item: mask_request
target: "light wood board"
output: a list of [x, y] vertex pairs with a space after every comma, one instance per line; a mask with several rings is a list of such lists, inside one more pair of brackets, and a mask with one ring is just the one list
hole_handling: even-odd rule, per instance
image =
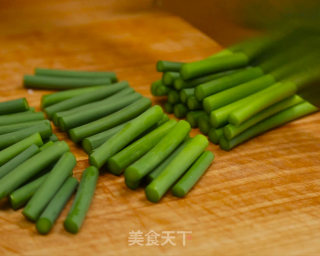
[[[320, 114], [314, 114], [262, 135], [227, 153], [212, 145], [208, 147], [217, 155], [214, 163], [196, 187], [185, 199], [177, 199], [169, 193], [158, 205], [146, 201], [143, 189], [132, 191], [126, 188], [123, 178], [107, 174], [101, 175], [90, 211], [80, 233], [75, 236], [66, 232], [62, 224], [70, 205], [65, 209], [49, 236], [38, 235], [33, 224], [25, 220], [20, 211], [12, 211], [5, 202], [1, 202], [0, 219], [0, 255], [286, 255], [320, 255], [320, 134]], [[23, 74], [32, 74], [34, 67], [43, 67], [88, 70], [115, 70], [121, 80], [128, 80], [137, 91], [150, 98], [149, 84], [161, 76], [155, 71], [155, 62], [160, 59], [183, 61], [197, 60], [210, 55], [221, 49], [219, 45], [181, 19], [172, 15], [147, 8], [149, 1], [139, 1], [144, 8], [142, 12], [135, 9], [134, 1], [46, 1], [9, 1], [0, 8], [0, 101], [26, 96], [31, 105], [39, 108], [40, 98], [46, 91], [26, 90], [22, 87]], [[176, 245], [150, 246], [128, 245], [129, 232], [140, 230], [145, 234], [152, 230], [158, 233], [165, 231], [193, 231], [183, 247], [181, 236], [176, 235]], [[57, 131], [60, 138], [67, 140], [78, 161], [75, 171], [77, 178], [88, 164], [87, 156], [81, 149], [68, 140], [65, 134]], [[197, 134], [199, 130], [193, 130], [192, 134]], [[129, 5], [127, 9], [122, 6]]]

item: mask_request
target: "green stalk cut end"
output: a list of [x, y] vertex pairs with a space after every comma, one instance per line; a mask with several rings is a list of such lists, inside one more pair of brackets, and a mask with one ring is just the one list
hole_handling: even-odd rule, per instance
[[124, 174], [125, 176], [125, 180], [128, 181], [128, 180], [131, 181], [135, 181], [140, 180], [139, 170], [133, 166], [132, 165], [130, 166], [126, 169]]
[[91, 154], [89, 157], [89, 163], [94, 166], [97, 167], [99, 166], [99, 164], [97, 160], [95, 158], [95, 156], [94, 158]]
[[174, 87], [176, 90], [180, 90], [183, 89], [185, 83], [184, 80], [183, 80], [180, 78], [179, 78], [175, 80], [174, 83]]
[[182, 198], [183, 197], [187, 194], [187, 190], [186, 192], [182, 187], [178, 186], [174, 186], [174, 190], [173, 188], [172, 192], [174, 195], [174, 196]]
[[107, 163], [108, 169], [112, 174], [117, 175], [118, 175], [122, 174], [123, 171], [116, 161], [112, 158], [110, 158]]
[[182, 104], [176, 104], [174, 107], [174, 111], [173, 109], [174, 115], [178, 118], [184, 118], [187, 114], [188, 111], [186, 107]]
[[195, 88], [195, 95], [196, 99], [200, 101], [204, 99], [206, 96], [206, 94], [203, 88], [204, 87], [198, 86]]
[[179, 102], [180, 100], [180, 96], [178, 92], [173, 90], [170, 90], [168, 93], [168, 102], [172, 104], [175, 104]]
[[21, 99], [23, 100], [23, 104], [25, 109], [29, 109], [30, 108], [28, 103], [26, 99], [26, 98]]
[[39, 233], [44, 235], [47, 234], [48, 234], [52, 227], [52, 224], [50, 220], [46, 218], [40, 218], [36, 223], [36, 228]]
[[190, 110], [194, 110], [201, 109], [202, 105], [201, 107], [201, 102], [198, 101], [195, 96], [192, 96], [188, 97], [187, 101], [187, 105]]
[[69, 132], [70, 139], [74, 142], [79, 142], [79, 141], [73, 129], [72, 128]]
[[82, 141], [82, 147], [87, 154], [88, 152], [88, 154], [92, 152], [93, 150], [91, 143], [90, 144], [89, 140], [85, 139]]
[[161, 198], [161, 196], [156, 189], [155, 189], [149, 185], [150, 186], [147, 186], [145, 190], [146, 196], [148, 200], [155, 203], [159, 201]]
[[140, 181], [130, 181], [126, 179], [125, 182], [126, 186], [131, 189], [134, 190], [135, 190], [139, 187], [140, 183]]
[[227, 124], [223, 129], [224, 136], [228, 139], [229, 139], [229, 140], [233, 138], [234, 136], [231, 129]]
[[68, 218], [67, 218], [64, 223], [64, 226], [67, 231], [73, 234], [74, 234], [78, 233], [79, 229], [78, 225], [72, 220]]
[[223, 136], [222, 135], [219, 141], [220, 148], [226, 151], [230, 151], [231, 150], [231, 146], [228, 140]]
[[208, 135], [209, 139], [212, 143], [217, 144], [215, 145], [219, 144], [220, 139], [223, 135], [223, 129], [225, 128], [214, 129], [216, 128], [210, 128]]
[[167, 102], [164, 103], [164, 108], [165, 112], [169, 113], [173, 113], [173, 105], [171, 103]]

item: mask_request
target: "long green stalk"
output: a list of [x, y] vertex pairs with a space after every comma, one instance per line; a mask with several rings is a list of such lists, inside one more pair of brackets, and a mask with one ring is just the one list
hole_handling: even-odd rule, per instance
[[185, 80], [213, 73], [237, 68], [242, 67], [248, 64], [249, 58], [245, 54], [241, 53], [234, 53], [236, 54], [229, 55], [213, 58], [209, 58], [202, 60], [190, 63], [183, 64], [180, 71], [181, 77]]
[[241, 124], [237, 126], [230, 124], [227, 125], [223, 128], [224, 136], [229, 140], [238, 135], [242, 132], [261, 121], [277, 113], [290, 107], [300, 103], [304, 101], [303, 100], [302, 98], [296, 95], [294, 95], [275, 104], [258, 113], [246, 121]]
[[39, 152], [39, 148], [37, 145], [33, 144], [26, 149], [16, 156], [0, 167], [0, 178], [4, 177], [6, 175], [15, 168], [22, 163], [34, 155]]
[[50, 173], [45, 173], [45, 174], [22, 186], [17, 189], [11, 193], [9, 197], [11, 206], [14, 210], [16, 210], [23, 206], [27, 203], [37, 190], [49, 174]]
[[203, 76], [189, 80], [183, 80], [181, 77], [176, 79], [174, 82], [174, 88], [177, 90], [181, 90], [185, 88], [194, 88], [199, 85], [207, 82], [212, 81], [231, 74], [235, 72], [237, 72], [237, 70], [229, 70], [231, 71], [227, 71], [216, 73], [211, 74]]
[[238, 109], [243, 107], [245, 105], [249, 104], [256, 99], [256, 95], [254, 92], [253, 94], [234, 102], [225, 106], [215, 110], [210, 113], [210, 121], [211, 125], [215, 128], [218, 128], [223, 126], [227, 124], [228, 122], [229, 115], [234, 111]]
[[72, 171], [76, 164], [76, 159], [71, 152], [65, 152], [61, 157], [50, 172], [47, 177], [40, 186], [25, 207], [23, 213], [28, 219], [32, 221], [36, 221], [39, 217], [45, 208], [54, 196], [65, 181], [72, 173]]
[[44, 108], [49, 106], [60, 102], [71, 98], [79, 95], [88, 93], [93, 91], [98, 90], [106, 86], [104, 85], [102, 86], [93, 86], [84, 88], [67, 90], [49, 94], [42, 96], [41, 101], [41, 107]]
[[33, 121], [44, 120], [45, 118], [45, 116], [43, 112], [38, 112], [26, 111], [24, 112], [11, 114], [5, 115], [1, 115], [0, 118], [0, 126], [8, 125], [12, 124], [16, 124], [20, 123]]
[[237, 109], [230, 114], [228, 119], [231, 124], [238, 125], [242, 124], [242, 123], [268, 107], [273, 105], [290, 96], [294, 95], [297, 90], [296, 85], [290, 82], [286, 82], [284, 83], [277, 83], [261, 91], [260, 91], [255, 94], [256, 98], [248, 104], [244, 104], [241, 108]]
[[130, 120], [126, 122], [107, 130], [97, 134], [93, 135], [82, 140], [82, 146], [86, 153], [92, 153], [93, 151], [94, 150], [100, 146], [115, 134], [121, 130]]
[[[116, 134], [94, 151], [89, 157], [90, 163], [98, 168], [102, 167], [114, 154], [118, 152], [140, 135], [145, 131], [150, 128], [158, 122], [163, 116], [163, 112], [161, 106], [154, 106], [149, 109], [131, 121], [127, 124]], [[115, 174], [119, 174], [116, 171]]]
[[45, 234], [49, 233], [53, 226], [57, 218], [58, 218], [64, 207], [74, 192], [78, 185], [78, 183], [77, 179], [73, 177], [69, 177], [64, 183], [45, 209], [37, 221], [36, 226], [37, 229], [40, 234]]
[[88, 107], [86, 110], [59, 118], [59, 126], [63, 131], [68, 130], [72, 128], [80, 126], [108, 115], [117, 111], [136, 101], [142, 97], [142, 95], [138, 93], [133, 93], [128, 95], [124, 96], [120, 99], [116, 100], [105, 100], [100, 104], [93, 107]]
[[161, 174], [160, 173], [166, 168], [166, 167], [185, 146], [190, 138], [188, 138], [183, 142], [160, 164], [149, 173], [148, 174], [146, 177], [146, 180], [148, 184]]
[[63, 154], [69, 150], [67, 143], [63, 141], [59, 141], [61, 142], [56, 142], [51, 146], [35, 155], [27, 160], [10, 172], [0, 180], [0, 199], [5, 197], [15, 190], [24, 183], [44, 169], [52, 163], [56, 161]]
[[179, 178], [192, 164], [204, 150], [208, 146], [208, 141], [205, 136], [201, 135], [197, 135], [189, 141], [186, 145], [182, 150], [166, 167], [160, 174], [157, 178], [152, 181], [146, 188], [145, 192], [148, 200], [152, 202], [158, 202], [163, 196], [166, 192]]
[[144, 98], [143, 98], [114, 113], [102, 118], [82, 126], [74, 128], [69, 131], [70, 138], [75, 142], [79, 142], [85, 138], [101, 132], [114, 127], [131, 119], [137, 116], [150, 107], [151, 103], [150, 99]]
[[128, 166], [141, 157], [146, 153], [160, 141], [170, 130], [177, 122], [174, 120], [170, 120], [160, 126], [144, 136], [138, 140], [134, 142], [113, 156], [108, 160], [108, 169], [113, 173], [119, 174]]
[[257, 78], [263, 75], [263, 71], [258, 67], [251, 67], [243, 69], [242, 69], [229, 75], [224, 76], [220, 78], [204, 83], [197, 86], [195, 90], [195, 94], [198, 100], [200, 101], [209, 96], [214, 94], [241, 84]]
[[70, 116], [81, 113], [86, 110], [90, 108], [90, 109], [106, 104], [104, 103], [116, 102], [120, 99], [129, 95], [135, 93], [134, 89], [130, 87], [121, 90], [118, 92], [112, 95], [100, 100], [92, 102], [82, 105], [66, 110], [54, 113], [52, 117], [53, 123], [57, 126], [59, 126], [59, 119], [65, 117]]
[[302, 103], [295, 105], [280, 112], [264, 120], [249, 128], [237, 136], [229, 140], [223, 137], [220, 140], [220, 147], [224, 150], [230, 150], [236, 146], [250, 139], [271, 129], [275, 128], [293, 120], [297, 119], [301, 117], [313, 113], [319, 109], [307, 102], [302, 102]]
[[0, 152], [0, 166], [1, 166], [6, 163], [11, 159], [13, 158], [25, 150], [29, 147], [34, 144], [38, 146], [39, 147], [43, 145], [43, 142], [41, 137], [39, 133], [36, 133], [12, 145], [1, 151]]
[[28, 102], [27, 102], [26, 98], [18, 98], [20, 99], [11, 100], [3, 102], [0, 102], [0, 115], [15, 113], [20, 112], [27, 111], [29, 108]]
[[50, 118], [51, 118], [53, 114], [62, 111], [71, 109], [75, 107], [95, 101], [100, 100], [116, 93], [123, 89], [128, 87], [129, 86], [128, 82], [124, 81], [118, 83], [107, 86], [104, 87], [99, 90], [97, 90], [76, 96], [69, 99], [50, 106], [46, 108], [45, 107], [45, 111], [49, 117]]
[[188, 134], [191, 128], [187, 122], [182, 120], [177, 123], [158, 144], [142, 157], [134, 163], [128, 167], [125, 171], [125, 179], [129, 181], [128, 183], [135, 183], [139, 181], [154, 169], [159, 164], [169, 156], [185, 138]]
[[44, 76], [62, 77], [79, 78], [84, 78], [88, 79], [95, 78], [107, 78], [111, 79], [112, 82], [117, 82], [117, 78], [115, 72], [105, 71], [83, 71], [67, 70], [55, 69], [39, 68], [35, 68], [35, 75]]
[[99, 85], [106, 85], [111, 84], [111, 82], [110, 78], [75, 78], [59, 77], [43, 76], [39, 76], [25, 75], [24, 78], [24, 86], [27, 88], [41, 89], [54, 90], [62, 90], [80, 88]]
[[209, 113], [214, 110], [220, 108], [236, 101], [247, 96], [265, 88], [275, 83], [275, 78], [271, 75], [265, 75], [258, 78], [226, 90], [220, 92], [215, 94], [208, 97], [203, 100], [203, 106], [206, 112]]
[[6, 125], [0, 126], [0, 135], [9, 133], [20, 130], [33, 126], [47, 123], [49, 121], [45, 120], [35, 120], [37, 121], [33, 121], [27, 122], [17, 123]]
[[82, 225], [86, 215], [91, 203], [95, 190], [99, 174], [98, 169], [90, 165], [83, 173], [80, 182], [76, 195], [71, 208], [64, 222], [64, 226], [67, 231], [71, 233], [78, 233]]
[[10, 133], [0, 135], [0, 149], [3, 149], [14, 144], [35, 133], [39, 133], [43, 139], [49, 138], [52, 133], [51, 123], [47, 120], [47, 122], [43, 123], [33, 126], [31, 126], [22, 130], [15, 131]]
[[173, 186], [172, 191], [173, 195], [177, 196], [178, 197], [184, 197], [198, 181], [211, 164], [214, 158], [213, 152], [209, 151], [204, 151], [200, 156], [192, 165], [190, 168], [177, 183]]

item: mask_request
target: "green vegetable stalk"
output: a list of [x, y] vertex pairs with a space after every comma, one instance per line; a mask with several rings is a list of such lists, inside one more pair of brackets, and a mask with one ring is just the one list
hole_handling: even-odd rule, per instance
[[137, 160], [141, 157], [157, 144], [174, 126], [177, 122], [174, 120], [170, 120], [160, 126], [144, 136], [140, 139], [134, 142], [113, 156], [108, 160], [108, 169], [113, 173], [119, 174], [128, 166]]
[[79, 78], [61, 77], [41, 76], [25, 75], [24, 78], [24, 86], [27, 88], [39, 89], [54, 90], [62, 90], [80, 88], [92, 86], [103, 85], [107, 85], [111, 84], [111, 79], [109, 78]]
[[98, 178], [99, 173], [98, 169], [90, 165], [83, 173], [80, 182], [80, 184], [71, 208], [64, 222], [64, 226], [67, 231], [71, 233], [78, 233], [82, 225], [86, 215], [91, 203], [95, 190]]
[[16, 210], [20, 208], [26, 204], [34, 194], [50, 173], [46, 173], [38, 178], [26, 184], [12, 192], [9, 197], [11, 206], [14, 210]]
[[85, 138], [96, 134], [114, 127], [131, 119], [137, 116], [146, 110], [151, 106], [151, 100], [144, 97], [139, 100], [116, 112], [92, 122], [69, 130], [69, 134], [71, 139], [75, 142], [79, 142]]
[[155, 168], [171, 154], [186, 137], [191, 129], [190, 125], [185, 121], [182, 120], [177, 123], [158, 144], [154, 147], [142, 157], [131, 165], [126, 169], [124, 175], [125, 175], [126, 183], [136, 183], [139, 181], [149, 173]]
[[42, 76], [62, 77], [75, 78], [84, 78], [88, 79], [97, 78], [108, 78], [113, 82], [117, 82], [117, 78], [115, 73], [114, 72], [106, 71], [94, 71], [96, 72], [90, 71], [83, 71], [65, 70], [53, 69], [39, 68], [35, 68], [35, 75]]
[[158, 202], [163, 196], [166, 192], [193, 163], [201, 154], [208, 145], [208, 141], [205, 136], [201, 135], [197, 135], [190, 140], [182, 150], [166, 167], [160, 174], [157, 178], [152, 181], [146, 188], [145, 192], [148, 200], [152, 202]]
[[42, 96], [41, 101], [41, 107], [44, 108], [49, 106], [60, 102], [71, 98], [79, 95], [88, 93], [96, 90], [100, 90], [100, 89], [105, 87], [105, 85], [101, 85], [103, 86], [93, 86], [84, 88], [74, 89], [67, 90], [49, 94]]
[[15, 113], [20, 112], [26, 111], [30, 108], [29, 107], [27, 100], [25, 98], [21, 98], [19, 99], [11, 100], [3, 102], [0, 102], [0, 115]]
[[178, 197], [184, 197], [198, 181], [211, 164], [214, 158], [213, 152], [209, 151], [204, 151], [200, 156], [192, 165], [190, 168], [177, 183], [173, 186], [172, 191], [173, 195], [177, 196]]
[[302, 102], [302, 103], [295, 105], [284, 110], [256, 124], [230, 140], [223, 137], [220, 140], [220, 147], [225, 150], [230, 150], [236, 146], [254, 137], [271, 129], [275, 128], [284, 124], [288, 122], [312, 113], [318, 110], [315, 106], [307, 102]]
[[30, 158], [21, 164], [10, 172], [0, 180], [0, 199], [1, 199], [7, 196], [19, 187], [24, 183], [54, 162], [62, 155], [69, 150], [67, 143], [63, 141], [53, 143], [55, 144], [53, 145]]
[[37, 145], [33, 144], [10, 160], [0, 167], [0, 178], [4, 177], [6, 175], [11, 171], [17, 167], [19, 165], [34, 155], [39, 152], [39, 148]]
[[12, 145], [1, 151], [0, 152], [0, 166], [1, 166], [8, 162], [8, 161], [16, 156], [25, 150], [29, 147], [34, 144], [38, 146], [39, 147], [43, 145], [43, 142], [41, 137], [39, 133], [36, 133]]
[[149, 109], [131, 121], [127, 124], [117, 133], [113, 136], [106, 142], [93, 152], [89, 157], [90, 163], [98, 168], [102, 167], [114, 154], [118, 152], [140, 135], [145, 131], [150, 128], [154, 125], [159, 121], [160, 121], [163, 116], [163, 112], [161, 106], [154, 106]]
[[36, 227], [39, 233], [41, 234], [45, 234], [49, 233], [53, 226], [56, 220], [59, 216], [68, 201], [74, 192], [78, 185], [78, 180], [73, 177], [69, 177], [60, 188], [38, 219], [36, 223]]
[[[50, 172], [47, 177], [40, 186], [25, 207], [22, 214], [32, 221], [36, 221], [39, 217], [47, 205], [51, 200], [65, 181], [71, 174], [72, 176], [72, 171], [76, 164], [76, 159], [71, 152], [65, 152], [61, 157]], [[49, 147], [52, 148], [53, 146]]]
[[104, 87], [99, 90], [97, 90], [76, 96], [58, 103], [45, 108], [45, 111], [49, 117], [50, 118], [52, 118], [53, 114], [61, 111], [68, 110], [75, 107], [80, 106], [84, 104], [99, 100], [100, 100], [116, 93], [123, 89], [128, 87], [129, 86], [128, 82], [124, 81]]

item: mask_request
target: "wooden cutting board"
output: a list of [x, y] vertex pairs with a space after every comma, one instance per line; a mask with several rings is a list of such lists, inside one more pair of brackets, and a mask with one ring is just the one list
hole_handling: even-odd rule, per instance
[[[146, 201], [143, 189], [131, 191], [125, 187], [123, 178], [107, 174], [101, 175], [90, 211], [80, 233], [76, 235], [69, 234], [63, 228], [62, 224], [70, 205], [65, 209], [49, 236], [38, 235], [33, 224], [25, 220], [20, 211], [12, 211], [5, 202], [1, 202], [0, 219], [0, 255], [234, 255], [320, 255], [320, 134], [320, 114], [314, 114], [258, 137], [230, 152], [224, 152], [214, 145], [208, 147], [217, 155], [214, 163], [196, 187], [185, 199], [177, 199], [169, 193], [158, 205]], [[148, 9], [137, 13], [132, 2], [127, 10], [121, 5], [126, 1], [47, 1], [33, 0], [29, 1], [9, 1], [0, 8], [0, 101], [25, 96], [33, 106], [39, 108], [40, 97], [47, 91], [25, 90], [22, 86], [23, 74], [32, 73], [35, 67], [45, 67], [87, 70], [115, 70], [121, 80], [128, 80], [137, 91], [150, 98], [149, 84], [161, 76], [155, 71], [155, 62], [159, 59], [186, 61], [201, 59], [221, 49], [218, 44], [179, 18], [169, 14]], [[88, 164], [87, 155], [61, 132], [57, 131], [59, 138], [67, 140], [78, 161], [75, 171], [77, 178]], [[153, 230], [158, 242], [165, 242], [165, 235], [170, 234], [173, 244], [150, 244]], [[135, 234], [137, 239], [143, 239], [140, 244], [132, 244]], [[183, 232], [193, 232], [187, 234], [183, 247]]]

